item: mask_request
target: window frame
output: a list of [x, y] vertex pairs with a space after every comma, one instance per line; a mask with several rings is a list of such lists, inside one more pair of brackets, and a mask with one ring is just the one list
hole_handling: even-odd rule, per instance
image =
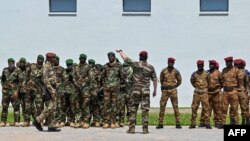
[[199, 0], [200, 2], [200, 12], [229, 12], [229, 0], [227, 0], [227, 11], [221, 10], [201, 10], [202, 5], [202, 1], [204, 0]]
[[142, 15], [146, 16], [150, 16], [152, 12], [152, 0], [148, 0], [150, 1], [150, 11], [125, 11], [124, 9], [125, 5], [125, 1], [127, 0], [122, 0], [122, 15], [126, 16], [127, 15], [139, 15], [137, 16], [141, 15], [144, 16]]
[[52, 11], [51, 8], [52, 4], [52, 0], [49, 0], [49, 14], [50, 16], [54, 16], [58, 15], [62, 16], [66, 15], [64, 16], [76, 16], [77, 10], [77, 3], [78, 5], [77, 0], [75, 0], [75, 3], [76, 7], [75, 11]]

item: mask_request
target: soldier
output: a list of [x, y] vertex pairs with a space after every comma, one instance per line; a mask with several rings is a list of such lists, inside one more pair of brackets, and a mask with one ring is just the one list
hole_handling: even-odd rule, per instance
[[73, 61], [72, 59], [68, 59], [66, 60], [66, 64], [67, 68], [63, 71], [62, 78], [63, 76], [63, 82], [59, 85], [58, 92], [60, 96], [61, 94], [61, 103], [59, 103], [63, 105], [60, 105], [61, 108], [57, 110], [61, 110], [58, 112], [63, 114], [59, 115], [58, 119], [62, 119], [60, 116], [64, 117], [63, 118], [67, 116], [67, 122], [69, 123], [70, 127], [74, 127], [75, 125], [75, 116], [77, 112], [76, 109], [76, 105], [77, 91], [76, 86], [78, 85], [76, 79], [76, 75], [73, 68]]
[[121, 72], [121, 85], [120, 94], [118, 96], [118, 117], [119, 125], [120, 127], [124, 127], [125, 112], [127, 109], [127, 118], [128, 120], [129, 112], [129, 98], [132, 92], [132, 81], [133, 71], [132, 67], [131, 67], [125, 62], [124, 61], [123, 66]]
[[80, 62], [79, 65], [75, 66], [76, 79], [78, 83], [77, 90], [78, 88], [78, 95], [79, 97], [77, 101], [77, 108], [76, 121], [75, 128], [79, 128], [84, 125], [84, 122], [82, 122], [83, 119], [82, 114], [83, 110], [87, 107], [83, 107], [83, 104], [82, 104], [84, 100], [84, 93], [88, 92], [87, 82], [89, 81], [88, 75], [90, 68], [88, 64], [86, 63], [87, 55], [81, 53], [79, 58]]
[[[245, 61], [241, 59], [237, 59], [234, 61], [235, 67], [237, 67], [239, 70], [239, 82], [237, 88], [238, 95], [240, 108], [241, 108], [242, 125], [246, 125], [249, 124], [249, 118], [247, 118], [248, 113], [249, 111], [248, 106], [249, 108], [248, 101], [248, 96], [247, 92], [248, 88], [248, 76], [245, 69]], [[239, 120], [238, 118], [237, 120]]]
[[[62, 106], [66, 104], [62, 102], [66, 102], [64, 100], [64, 95], [61, 93], [57, 93], [57, 104], [56, 108], [57, 108], [55, 115], [56, 113], [56, 117], [55, 117], [57, 120], [56, 127], [61, 127], [65, 126], [66, 117], [66, 113], [64, 113], [63, 109], [62, 111], [63, 107]], [[53, 66], [54, 69], [56, 74], [56, 82], [57, 86], [61, 85], [62, 84], [64, 80], [63, 78], [63, 74], [65, 70], [60, 64], [60, 59], [57, 55], [55, 61], [55, 62]]]
[[6, 122], [7, 120], [9, 103], [11, 102], [12, 105], [14, 110], [14, 126], [19, 127], [20, 125], [20, 101], [18, 97], [19, 93], [18, 93], [23, 82], [24, 78], [24, 77], [20, 69], [16, 67], [15, 66], [15, 61], [13, 58], [9, 58], [8, 61], [8, 67], [7, 67], [3, 69], [1, 82], [2, 86], [2, 111], [0, 127], [2, 127], [6, 126]]
[[[27, 83], [29, 79], [29, 75], [30, 71], [29, 63], [26, 63], [26, 59], [22, 57], [17, 64], [17, 66], [21, 71], [24, 77], [24, 79], [19, 91], [19, 95], [20, 103], [22, 108], [23, 118], [26, 118], [24, 117], [29, 115], [25, 115], [26, 113], [25, 114], [26, 108], [26, 104], [25, 100], [27, 96]], [[26, 109], [29, 110], [31, 109]]]
[[[109, 52], [108, 55], [109, 62], [104, 65], [103, 81], [104, 99], [104, 110], [103, 108], [104, 114], [104, 118], [103, 116], [104, 122], [103, 128], [105, 129], [110, 127], [114, 129], [115, 128], [120, 126], [116, 123], [117, 105], [117, 97], [120, 91], [120, 85], [121, 69], [121, 65], [120, 63], [116, 61], [115, 55], [113, 52]], [[108, 124], [111, 123], [111, 126]]]
[[139, 54], [139, 62], [132, 61], [123, 51], [119, 49], [120, 50], [116, 50], [121, 56], [124, 61], [130, 65], [133, 69], [133, 78], [132, 80], [133, 84], [133, 88], [132, 93], [130, 97], [130, 104], [129, 127], [127, 133], [133, 134], [135, 133], [136, 117], [139, 104], [141, 103], [142, 117], [142, 124], [143, 134], [147, 134], [149, 133], [148, 128], [149, 112], [150, 108], [150, 78], [153, 82], [153, 86], [154, 88], [153, 93], [153, 97], [157, 96], [156, 95], [157, 87], [157, 78], [156, 73], [154, 67], [147, 62], [148, 57], [148, 53], [145, 51], [141, 51]]
[[197, 66], [198, 70], [193, 73], [190, 80], [193, 87], [195, 88], [193, 97], [192, 108], [192, 113], [191, 124], [189, 127], [190, 129], [195, 128], [196, 128], [196, 122], [197, 112], [201, 101], [202, 108], [202, 111], [204, 111], [205, 127], [208, 129], [212, 129], [209, 122], [209, 110], [208, 93], [209, 79], [209, 74], [208, 72], [204, 70], [204, 61], [202, 60], [198, 60], [197, 62]]
[[27, 83], [27, 94], [25, 98], [26, 108], [25, 113], [23, 126], [25, 127], [30, 125], [30, 116], [32, 113], [33, 120], [34, 118], [35, 120], [36, 116], [40, 115], [43, 109], [43, 93], [47, 92], [46, 91], [45, 85], [43, 83], [41, 79], [42, 77], [42, 70], [44, 59], [43, 55], [38, 55], [37, 58], [37, 62], [35, 63], [30, 64], [30, 71], [28, 75], [29, 77], [29, 79]]
[[222, 82], [223, 90], [223, 94], [222, 117], [222, 124], [224, 124], [226, 123], [226, 119], [229, 103], [230, 105], [230, 124], [234, 125], [235, 124], [239, 124], [238, 117], [239, 116], [238, 111], [239, 100], [237, 92], [237, 89], [236, 89], [239, 82], [239, 70], [233, 66], [233, 57], [230, 57], [232, 56], [224, 58], [224, 59], [226, 63], [226, 67], [223, 69], [222, 74]]
[[208, 91], [209, 107], [209, 119], [210, 119], [212, 111], [213, 111], [214, 115], [215, 128], [216, 126], [218, 129], [222, 129], [223, 127], [222, 123], [221, 122], [221, 104], [222, 106], [221, 97], [221, 74], [220, 72], [216, 67], [217, 62], [214, 60], [210, 60], [209, 63], [209, 68], [210, 68], [208, 72], [209, 72], [209, 82]]
[[88, 88], [89, 86], [89, 91], [84, 93], [84, 96], [83, 107], [85, 107], [83, 110], [83, 121], [84, 123], [83, 128], [89, 128], [91, 118], [93, 115], [93, 125], [97, 127], [100, 127], [100, 122], [99, 124], [100, 119], [99, 114], [98, 97], [97, 92], [99, 88], [98, 82], [99, 78], [98, 79], [99, 73], [99, 72], [95, 67], [95, 60], [91, 59], [88, 60], [88, 61], [90, 68], [88, 76], [89, 77]]
[[165, 109], [168, 99], [170, 98], [172, 105], [173, 106], [176, 120], [176, 128], [180, 129], [182, 128], [180, 124], [180, 116], [178, 107], [178, 103], [177, 88], [178, 87], [181, 85], [182, 79], [180, 72], [175, 68], [174, 67], [175, 59], [171, 57], [169, 58], [168, 59], [168, 67], [164, 68], [161, 72], [160, 77], [161, 88], [162, 94], [160, 104], [159, 123], [156, 129], [160, 129], [163, 128], [163, 124], [164, 118]]
[[53, 116], [52, 121], [50, 125], [48, 125], [48, 132], [57, 132], [62, 130], [56, 128], [55, 126], [54, 113], [56, 109], [56, 87], [57, 89], [56, 82], [56, 74], [54, 68], [53, 70], [53, 66], [55, 61], [56, 54], [52, 53], [47, 53], [46, 56], [46, 62], [43, 67], [43, 71], [42, 80], [45, 85], [48, 92], [46, 94], [46, 99], [48, 102], [48, 106], [43, 110], [41, 114], [37, 116], [33, 123], [33, 124], [39, 131], [43, 131], [41, 124], [45, 118], [49, 117], [47, 116]]

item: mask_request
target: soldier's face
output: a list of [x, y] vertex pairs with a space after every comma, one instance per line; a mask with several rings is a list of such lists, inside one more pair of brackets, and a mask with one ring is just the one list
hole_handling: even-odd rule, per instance
[[115, 56], [111, 55], [109, 55], [108, 58], [110, 63], [113, 63], [115, 60], [116, 59]]
[[89, 63], [89, 65], [92, 69], [95, 65], [94, 63]]
[[209, 64], [209, 68], [211, 69], [215, 69], [215, 65], [213, 64]]
[[230, 61], [226, 61], [226, 67], [232, 67], [233, 65], [232, 66], [232, 61], [228, 60]]
[[86, 62], [86, 58], [80, 58], [82, 59], [78, 59], [80, 60], [80, 64], [85, 64]]
[[170, 61], [168, 61], [168, 66], [171, 68], [173, 68], [174, 64], [174, 62]]
[[37, 64], [40, 66], [42, 66], [44, 61], [42, 60], [37, 60]]
[[200, 64], [198, 66], [197, 64], [198, 71], [203, 71], [204, 65]]
[[20, 63], [20, 67], [23, 68], [24, 68], [26, 63], [22, 61], [20, 62], [18, 63]]
[[67, 68], [68, 70], [72, 70], [73, 66], [73, 64], [67, 64]]
[[59, 59], [55, 59], [54, 65], [57, 66], [59, 65]]
[[15, 67], [15, 62], [8, 62], [8, 66], [9, 70], [13, 70]]

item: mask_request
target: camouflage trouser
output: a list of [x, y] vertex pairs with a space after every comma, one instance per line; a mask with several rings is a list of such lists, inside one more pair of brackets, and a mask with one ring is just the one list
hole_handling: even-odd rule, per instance
[[104, 105], [103, 110], [104, 113], [103, 117], [104, 123], [114, 123], [116, 122], [117, 106], [117, 97], [119, 93], [119, 88], [110, 88], [108, 89], [104, 89], [104, 94], [103, 107]]
[[196, 125], [197, 112], [199, 107], [201, 101], [202, 108], [202, 111], [204, 111], [204, 118], [205, 124], [209, 124], [209, 109], [208, 94], [200, 94], [194, 93], [193, 97], [192, 106], [191, 104], [192, 110], [191, 126], [192, 125]]
[[[213, 111], [214, 117], [213, 119], [215, 124], [220, 124], [222, 119], [222, 100], [221, 102], [222, 98], [222, 92], [215, 92], [217, 93], [208, 94], [209, 106], [209, 120], [210, 122], [210, 118], [212, 114]], [[201, 113], [200, 124], [205, 124], [205, 119], [204, 112], [202, 109]]]
[[100, 121], [99, 112], [98, 98], [97, 91], [98, 89], [96, 88], [91, 89], [88, 93], [87, 91], [84, 95], [83, 108], [83, 119], [84, 123], [89, 123], [91, 119], [91, 116], [93, 116], [93, 123], [98, 122]]
[[103, 118], [104, 116], [104, 111], [103, 113], [104, 105], [104, 99], [103, 94], [104, 96], [103, 91], [102, 91], [98, 93], [98, 103], [99, 111], [98, 115], [100, 119], [100, 123], [101, 123], [105, 120]]
[[225, 92], [224, 90], [223, 94], [222, 109], [222, 124], [226, 124], [226, 115], [227, 117], [228, 107], [230, 103], [230, 119], [233, 119], [235, 122], [235, 124], [239, 124], [239, 119], [238, 115], [239, 117], [238, 110], [239, 100], [238, 95], [236, 90], [234, 90], [230, 92]]
[[58, 93], [57, 96], [56, 104], [57, 104], [56, 108], [56, 112], [55, 116], [56, 122], [65, 122], [66, 120], [66, 111], [62, 110], [66, 108], [62, 107], [65, 105], [65, 101], [64, 98], [65, 100], [65, 95], [62, 93]]
[[177, 89], [172, 89], [174, 90], [163, 90], [162, 93], [160, 103], [160, 107], [159, 120], [159, 124], [163, 124], [164, 118], [165, 109], [168, 99], [170, 98], [174, 111], [175, 114], [176, 124], [180, 124], [180, 116], [178, 106], [178, 102]]
[[129, 109], [130, 113], [129, 118], [129, 127], [134, 127], [136, 124], [137, 111], [140, 103], [141, 103], [142, 117], [142, 122], [143, 128], [147, 128], [148, 126], [149, 119], [150, 101], [150, 91], [149, 87], [135, 86], [134, 85], [132, 92], [132, 93], [129, 99], [129, 104], [130, 108]]
[[29, 122], [30, 122], [30, 116], [31, 114], [34, 120], [38, 115], [40, 115], [43, 110], [44, 105], [43, 104], [43, 99], [41, 90], [34, 90], [36, 89], [29, 91], [25, 99], [26, 107], [24, 117], [24, 121]]
[[127, 117], [128, 117], [130, 112], [129, 111], [129, 98], [131, 94], [131, 91], [132, 89], [128, 87], [123, 88], [125, 89], [121, 89], [121, 91], [119, 95], [118, 96], [118, 100], [117, 104], [118, 102], [117, 106], [118, 108], [117, 121], [120, 123], [124, 123], [125, 116], [125, 112], [127, 108]]
[[20, 100], [17, 98], [15, 101], [12, 96], [14, 95], [12, 94], [16, 92], [16, 90], [12, 91], [14, 90], [8, 90], [6, 89], [2, 91], [2, 114], [1, 121], [3, 122], [7, 122], [8, 111], [9, 103], [11, 102], [12, 105], [14, 110], [14, 122], [20, 122]]
[[244, 92], [238, 92], [239, 101], [241, 112], [241, 114], [242, 118], [246, 118], [248, 114], [249, 110], [248, 112], [248, 107], [249, 107], [248, 103], [249, 99], [248, 101], [248, 96], [246, 92], [242, 91]]
[[80, 123], [82, 120], [82, 110], [83, 96], [82, 95], [84, 94], [81, 94], [85, 92], [84, 91], [81, 93], [77, 92], [75, 96], [76, 98], [75, 103], [76, 101], [76, 111], [75, 118], [77, 123]]
[[56, 100], [53, 101], [51, 100], [47, 101], [46, 100], [47, 105], [40, 115], [37, 116], [38, 121], [39, 120], [38, 122], [41, 122], [45, 119], [49, 117], [51, 117], [51, 121], [52, 119], [51, 124], [50, 122], [48, 126], [51, 127], [55, 126], [55, 124], [57, 120], [58, 119], [53, 118], [55, 117], [54, 114], [54, 113], [56, 109]]
[[26, 93], [19, 93], [20, 106], [21, 104], [23, 118], [25, 118], [26, 114], [25, 116], [26, 107], [26, 103], [25, 100], [27, 96]]

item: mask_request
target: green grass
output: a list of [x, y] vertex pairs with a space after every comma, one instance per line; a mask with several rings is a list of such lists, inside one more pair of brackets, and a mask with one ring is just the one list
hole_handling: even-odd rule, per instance
[[[186, 113], [184, 114], [180, 114], [180, 117], [181, 125], [185, 126], [189, 126], [190, 124], [191, 114]], [[167, 114], [166, 116], [165, 114], [164, 121], [164, 125], [175, 125], [175, 118], [174, 114]], [[159, 115], [155, 113], [150, 113], [149, 118], [149, 125], [157, 125], [158, 123], [158, 117]], [[137, 118], [137, 125], [141, 125], [142, 124], [142, 120], [141, 113], [138, 113]], [[14, 121], [13, 117], [13, 113], [9, 113], [8, 116], [8, 123], [12, 123]], [[197, 125], [199, 125], [199, 121], [200, 117], [198, 113], [197, 121]], [[213, 120], [211, 117], [210, 122], [211, 120], [211, 125], [214, 125]], [[23, 118], [21, 114], [21, 122], [23, 122]], [[229, 123], [229, 119], [227, 117], [227, 123]], [[126, 123], [127, 125], [127, 120]], [[32, 118], [31, 119], [32, 121]]]

